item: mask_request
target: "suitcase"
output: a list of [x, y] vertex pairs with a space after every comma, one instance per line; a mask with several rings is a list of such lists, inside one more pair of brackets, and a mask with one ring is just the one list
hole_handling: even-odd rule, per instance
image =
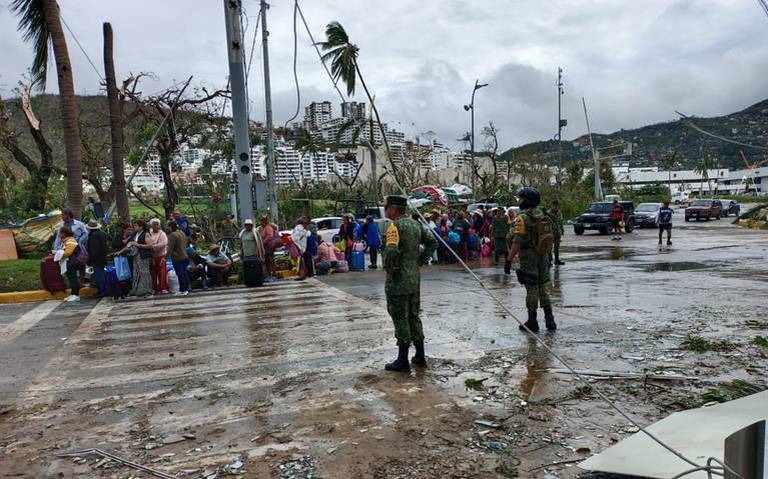
[[360, 251], [353, 251], [350, 256], [350, 262], [349, 269], [355, 271], [365, 271], [365, 256], [364, 252]]
[[43, 289], [44, 289], [50, 292], [60, 292], [65, 291], [66, 288], [64, 280], [60, 273], [60, 265], [54, 261], [54, 256], [51, 254], [41, 259], [40, 272], [40, 279]]
[[244, 260], [243, 265], [243, 273], [245, 285], [248, 287], [256, 287], [264, 285], [264, 273], [263, 262], [258, 259], [249, 258]]

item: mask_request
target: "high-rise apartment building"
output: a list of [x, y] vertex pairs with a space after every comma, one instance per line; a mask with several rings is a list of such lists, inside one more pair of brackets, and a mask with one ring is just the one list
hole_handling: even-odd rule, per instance
[[362, 119], [366, 118], [366, 103], [362, 102], [356, 102], [345, 102], [341, 103], [341, 109], [342, 117], [346, 119]]
[[322, 124], [332, 119], [332, 104], [328, 101], [323, 102], [312, 102], [309, 106], [305, 107], [304, 128], [309, 131], [318, 130]]

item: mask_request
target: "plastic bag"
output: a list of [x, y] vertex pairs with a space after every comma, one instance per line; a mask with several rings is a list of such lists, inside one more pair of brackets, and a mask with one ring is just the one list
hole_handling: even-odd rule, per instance
[[128, 258], [121, 256], [116, 256], [114, 260], [115, 266], [115, 270], [118, 281], [124, 281], [132, 277], [130, 268]]
[[175, 271], [169, 271], [167, 275], [167, 279], [168, 287], [169, 292], [174, 294], [179, 292], [180, 288], [180, 284], [177, 276]]

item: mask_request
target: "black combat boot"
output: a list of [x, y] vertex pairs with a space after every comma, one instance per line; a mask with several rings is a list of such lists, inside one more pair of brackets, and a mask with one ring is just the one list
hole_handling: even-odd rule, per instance
[[413, 341], [415, 349], [415, 353], [411, 360], [411, 365], [419, 367], [426, 367], [427, 365], [424, 350], [424, 344], [423, 340], [421, 341]]
[[[534, 308], [534, 310], [528, 310], [528, 319], [524, 325], [531, 331], [535, 333], [539, 331], [539, 326], [537, 320], [537, 312]], [[520, 331], [526, 331], [523, 326], [519, 326]]]
[[504, 270], [505, 274], [510, 275], [511, 275], [511, 262], [507, 260], [504, 265]]
[[557, 265], [562, 265], [566, 264], [564, 262], [560, 260], [559, 254], [556, 254], [555, 256], [555, 260], [554, 264]]
[[557, 324], [556, 324], [551, 306], [543, 307], [545, 316], [545, 325], [547, 330], [552, 331], [557, 330]]
[[394, 371], [398, 372], [409, 371], [410, 367], [408, 359], [408, 355], [409, 345], [399, 345], [398, 356], [396, 360], [392, 362], [385, 365], [385, 369], [389, 371]]

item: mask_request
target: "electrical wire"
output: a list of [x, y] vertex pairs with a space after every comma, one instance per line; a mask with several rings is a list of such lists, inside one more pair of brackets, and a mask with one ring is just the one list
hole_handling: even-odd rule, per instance
[[768, 2], [767, 4], [766, 0], [757, 0], [758, 5], [759, 5], [765, 14], [768, 15]]
[[64, 17], [60, 15], [61, 20], [65, 27], [72, 37], [79, 48], [86, 58], [88, 62], [95, 72], [99, 78], [102, 83], [106, 83], [106, 81], [92, 60], [79, 41], [77, 37], [64, 19]]
[[[566, 361], [560, 355], [553, 351], [545, 341], [526, 326], [523, 321], [514, 314], [504, 302], [499, 299], [464, 261], [452, 247], [439, 235], [434, 235], [443, 244], [465, 270], [500, 308], [506, 312], [526, 333], [540, 344], [545, 351], [565, 366], [574, 377], [585, 385], [589, 387], [605, 402], [618, 413], [651, 439], [671, 453], [687, 463], [697, 468], [703, 467], [670, 446], [637, 422], [620, 408], [598, 388], [581, 375]], [[386, 132], [382, 131], [382, 139], [390, 166], [393, 170], [392, 176], [396, 187], [404, 196], [408, 195], [395, 174], [396, 168], [393, 162]], [[296, 1], [297, 8], [304, 24], [323, 65], [340, 97], [344, 98], [332, 76], [328, 67], [322, 60], [322, 56], [308, 26], [304, 15]], [[420, 209], [414, 208], [423, 224], [428, 223]], [[377, 121], [380, 130], [384, 130], [382, 124]]]
[[285, 122], [284, 129], [287, 129], [289, 123], [298, 117], [300, 113], [301, 103], [301, 96], [299, 82], [297, 72], [297, 49], [298, 51], [297, 26], [298, 0], [294, 0], [293, 23], [293, 75], [295, 84], [297, 100], [296, 109], [294, 115]]

